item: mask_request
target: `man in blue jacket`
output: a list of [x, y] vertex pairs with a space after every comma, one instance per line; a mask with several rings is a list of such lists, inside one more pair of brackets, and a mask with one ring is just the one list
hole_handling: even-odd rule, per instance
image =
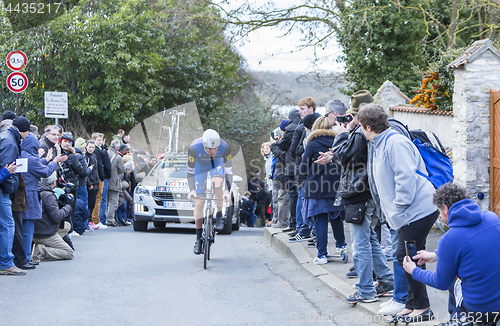
[[[453, 321], [438, 325], [472, 325], [472, 322], [479, 322], [483, 325], [493, 325], [500, 316], [500, 256], [497, 251], [500, 246], [500, 219], [495, 213], [488, 211], [481, 211], [480, 207], [468, 197], [464, 188], [455, 184], [447, 183], [439, 188], [436, 192], [433, 200], [439, 211], [442, 219], [450, 228], [448, 232], [442, 236], [438, 243], [438, 249], [434, 252], [420, 251], [412, 258], [420, 264], [428, 262], [437, 262], [436, 270], [432, 272], [417, 267], [409, 257], [405, 257], [403, 267], [415, 280], [441, 290], [450, 289], [450, 300], [455, 301], [455, 305], [449, 305]], [[453, 311], [458, 312], [454, 316]]]
[[[13, 196], [16, 192], [19, 182], [19, 178], [17, 174], [10, 174], [0, 185], [0, 275], [25, 275], [26, 273], [15, 266], [13, 261], [14, 257], [12, 250], [15, 226], [12, 211], [12, 200]], [[13, 120], [12, 125], [7, 130], [0, 134], [0, 166], [13, 163], [16, 159], [20, 157], [20, 147], [21, 139], [25, 139], [30, 130], [30, 123], [28, 119], [24, 117], [18, 117]]]

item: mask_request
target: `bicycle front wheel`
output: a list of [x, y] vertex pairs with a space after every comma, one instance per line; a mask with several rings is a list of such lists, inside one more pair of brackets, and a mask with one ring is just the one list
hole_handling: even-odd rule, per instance
[[210, 235], [209, 236], [210, 224], [210, 217], [206, 217], [204, 221], [204, 238], [203, 243], [204, 249], [203, 247], [204, 257], [204, 269], [208, 268], [207, 267], [207, 262], [209, 259], [209, 254], [210, 243], [209, 239]]

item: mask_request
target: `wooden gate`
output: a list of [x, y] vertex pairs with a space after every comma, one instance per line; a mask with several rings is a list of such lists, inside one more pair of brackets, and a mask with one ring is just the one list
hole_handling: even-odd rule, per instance
[[490, 210], [500, 216], [500, 91], [490, 90]]

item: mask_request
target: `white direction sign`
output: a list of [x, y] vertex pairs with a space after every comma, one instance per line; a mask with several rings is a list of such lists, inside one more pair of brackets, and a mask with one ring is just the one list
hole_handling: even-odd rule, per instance
[[8, 89], [13, 92], [16, 93], [20, 93], [24, 91], [27, 87], [28, 83], [28, 80], [25, 74], [20, 72], [13, 72], [8, 76], [6, 81]]
[[45, 118], [63, 118], [68, 119], [68, 99], [67, 92], [44, 92], [45, 112]]
[[7, 65], [11, 70], [15, 71], [19, 71], [23, 69], [27, 64], [27, 57], [25, 53], [19, 50], [15, 50], [17, 51], [11, 51], [7, 56], [6, 61]]

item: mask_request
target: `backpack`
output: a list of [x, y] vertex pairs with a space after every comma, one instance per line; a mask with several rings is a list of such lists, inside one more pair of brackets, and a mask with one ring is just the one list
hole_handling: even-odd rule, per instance
[[435, 134], [429, 131], [425, 132], [421, 130], [412, 130], [410, 133], [413, 143], [417, 146], [426, 166], [428, 176], [427, 176], [419, 171], [417, 173], [427, 178], [437, 190], [442, 185], [448, 182], [453, 183], [453, 167], [450, 159], [446, 154], [443, 146]]
[[[404, 125], [410, 135], [412, 141], [418, 149], [420, 154], [423, 159], [427, 171], [427, 175], [417, 169], [416, 173], [424, 177], [430, 181], [436, 189], [448, 182], [453, 182], [453, 167], [450, 159], [446, 154], [443, 146], [437, 136], [433, 133], [429, 131], [426, 132], [422, 130], [410, 130]], [[385, 140], [385, 145], [390, 137], [397, 133], [390, 133]]]

